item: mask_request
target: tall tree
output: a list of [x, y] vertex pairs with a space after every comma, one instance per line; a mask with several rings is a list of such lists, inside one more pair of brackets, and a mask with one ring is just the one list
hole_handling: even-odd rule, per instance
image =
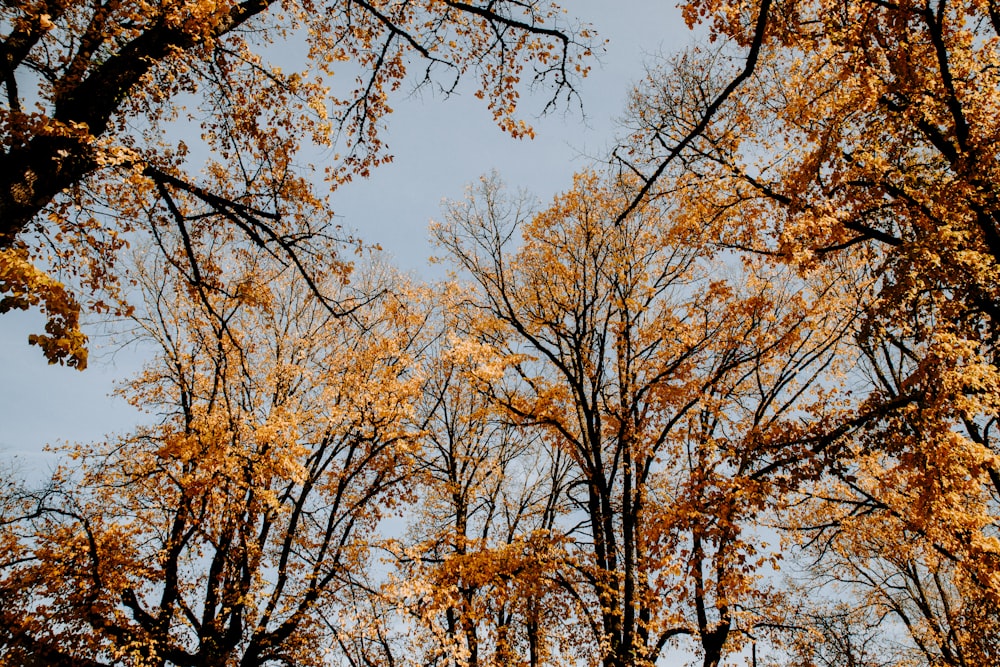
[[43, 491], [8, 493], [4, 510], [0, 586], [7, 594], [0, 606], [0, 664], [66, 665], [319, 665], [352, 628], [341, 627], [339, 616], [367, 577], [372, 533], [382, 517], [405, 496], [415, 443], [407, 418], [419, 391], [414, 355], [425, 314], [404, 300], [405, 288], [374, 271], [354, 281], [310, 267], [322, 287], [352, 309], [335, 318], [312, 291], [256, 250], [206, 258], [228, 264], [226, 287], [204, 299], [175, 272], [151, 269], [138, 277], [147, 305], [134, 316], [143, 339], [157, 347], [157, 357], [123, 391], [132, 403], [152, 412], [157, 422], [101, 444], [68, 447], [71, 460]]
[[396, 545], [397, 571], [388, 595], [407, 602], [409, 635], [406, 650], [419, 664], [485, 666], [561, 664], [559, 660], [577, 656], [570, 639], [574, 622], [571, 605], [554, 581], [562, 545], [555, 530], [567, 481], [568, 463], [562, 452], [545, 448], [539, 433], [519, 427], [482, 392], [482, 367], [494, 361], [491, 354], [463, 335], [462, 317], [456, 313], [465, 291], [455, 284], [438, 291], [443, 297], [439, 339], [425, 363], [428, 370], [422, 394], [420, 414], [423, 438], [414, 478], [418, 500], [405, 539]]
[[[486, 180], [478, 196], [452, 206], [436, 237], [478, 286], [467, 327], [496, 357], [485, 369], [494, 377], [487, 389], [492, 400], [526, 428], [536, 429], [572, 463], [566, 499], [569, 508], [559, 525], [567, 539], [559, 582], [574, 600], [592, 648], [607, 667], [654, 664], [670, 642], [690, 637], [706, 666], [714, 666], [749, 637], [755, 627], [768, 619], [768, 586], [758, 576], [776, 554], [761, 545], [761, 537], [751, 529], [794, 486], [813, 473], [825, 454], [797, 418], [830, 410], [828, 394], [812, 383], [825, 372], [852, 317], [850, 309], [829, 308], [837, 298], [835, 280], [813, 292], [788, 274], [759, 263], [728, 266], [721, 257], [713, 259], [691, 230], [675, 223], [666, 207], [642, 206], [618, 222], [630, 189], [615, 181], [583, 173], [573, 189], [533, 216], [502, 195], [494, 181]], [[522, 224], [523, 246], [514, 251], [514, 233]]]
[[959, 570], [958, 578], [982, 586], [990, 599], [999, 600], [1000, 455], [994, 434], [1000, 401], [997, 344], [1000, 328], [998, 142], [1000, 16], [994, 3], [957, 0], [893, 2], [807, 0], [776, 4], [763, 2], [692, 2], [686, 7], [690, 21], [705, 19], [718, 46], [692, 51], [653, 73], [633, 98], [629, 140], [620, 154], [641, 177], [642, 196], [682, 192], [690, 217], [711, 228], [718, 243], [780, 258], [806, 271], [845, 255], [867, 264], [876, 280], [874, 291], [857, 295], [867, 313], [858, 341], [874, 363], [855, 416], [839, 424], [873, 475], [863, 483], [876, 505], [897, 518], [888, 523], [926, 541], [925, 553], [947, 554]]
[[[344, 0], [274, 4], [268, 0], [130, 3], [117, 1], [17, 0], [0, 6], [0, 84], [5, 92], [0, 105], [0, 291], [0, 311], [39, 305], [49, 314], [49, 332], [36, 339], [50, 359], [85, 366], [85, 352], [78, 329], [79, 296], [47, 274], [63, 269], [62, 282], [75, 276], [87, 290], [113, 283], [112, 265], [119, 249], [139, 229], [190, 237], [192, 228], [220, 224], [236, 226], [250, 240], [297, 265], [310, 237], [327, 231], [323, 197], [315, 193], [309, 170], [296, 167], [300, 148], [309, 141], [341, 154], [324, 167], [327, 184], [332, 188], [391, 158], [380, 138], [392, 94], [415, 68], [415, 81], [451, 93], [467, 74], [478, 80], [476, 90], [501, 128], [518, 137], [532, 133], [529, 127], [514, 117], [521, 79], [552, 85], [551, 104], [573, 92], [573, 77], [583, 70], [590, 32], [565, 23], [558, 8], [546, 2], [422, 0], [415, 2]], [[289, 72], [268, 60], [280, 58], [274, 45], [300, 44], [301, 58]], [[190, 249], [192, 279], [198, 281], [197, 251]], [[94, 307], [107, 307], [98, 296]]]

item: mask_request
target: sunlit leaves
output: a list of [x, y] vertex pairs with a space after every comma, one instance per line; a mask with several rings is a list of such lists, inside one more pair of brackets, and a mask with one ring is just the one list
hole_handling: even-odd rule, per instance
[[[779, 259], [807, 275], [837, 262], [863, 267], [874, 282], [854, 294], [865, 313], [856, 337], [866, 359], [859, 369], [856, 412], [829, 423], [854, 450], [856, 459], [834, 466], [832, 479], [814, 490], [814, 543], [856, 565], [841, 572], [865, 591], [886, 591], [884, 576], [923, 586], [936, 576], [945, 579], [951, 620], [996, 594], [998, 472], [996, 442], [997, 221], [996, 158], [998, 24], [994, 7], [978, 2], [831, 3], [819, 0], [772, 5], [768, 3], [691, 2], [684, 11], [689, 22], [705, 21], [713, 44], [696, 48], [651, 74], [632, 99], [623, 165], [642, 174], [666, 174], [648, 192], [682, 202], [682, 218], [700, 225], [717, 244]], [[914, 625], [910, 636], [924, 659], [952, 664], [991, 662], [953, 638], [939, 641]], [[759, 54], [752, 71], [668, 169], [669, 150], [700, 120], [752, 51]], [[915, 539], [922, 541], [917, 554], [894, 560], [888, 571], [865, 570], [863, 553], [884, 557]], [[924, 621], [945, 633], [976, 633], [944, 618], [937, 603], [925, 605]], [[913, 616], [898, 596], [889, 613], [901, 619]], [[926, 561], [946, 554], [947, 565]], [[835, 505], [820, 511], [821, 497]]]
[[[196, 228], [226, 226], [302, 271], [302, 257], [314, 251], [310, 241], [324, 235], [342, 235], [332, 222], [327, 193], [393, 158], [382, 138], [392, 99], [404, 85], [433, 87], [447, 95], [469, 78], [500, 127], [515, 137], [530, 136], [531, 128], [516, 116], [519, 91], [536, 83], [550, 87], [549, 105], [564, 102], [574, 95], [574, 82], [586, 73], [592, 31], [570, 23], [556, 6], [543, 2], [470, 3], [434, 0], [416, 2], [296, 2], [277, 5], [266, 0], [76, 3], [43, 1], [7, 3], [2, 8], [0, 134], [5, 148], [0, 159], [0, 248], [18, 247], [37, 275], [56, 274], [84, 307], [100, 309], [117, 287], [115, 266], [122, 244], [152, 235], [191, 238], [184, 262], [198, 282]], [[316, 183], [316, 172], [325, 173], [325, 184]], [[307, 162], [321, 153], [322, 165]]]
[[71, 458], [44, 491], [10, 491], [0, 573], [4, 590], [17, 590], [0, 609], [9, 633], [0, 637], [12, 661], [33, 654], [54, 663], [62, 660], [156, 664], [263, 664], [275, 661], [297, 664], [323, 664], [323, 654], [338, 642], [338, 630], [329, 624], [369, 575], [374, 528], [407, 495], [416, 436], [411, 420], [420, 385], [415, 350], [425, 315], [408, 298], [400, 279], [392, 296], [385, 291], [387, 274], [372, 266], [355, 280], [317, 266], [312, 273], [340, 304], [354, 304], [350, 315], [334, 316], [314, 292], [259, 250], [219, 246], [206, 262], [227, 266], [229, 279], [208, 294], [194, 289], [162, 260], [136, 266], [135, 281], [146, 302], [132, 319], [143, 340], [154, 346], [155, 359], [122, 390], [128, 400], [151, 413], [150, 424], [104, 443], [63, 448]]
[[[461, 325], [476, 342], [463, 348], [494, 356], [479, 391], [521, 428], [538, 433], [554, 454], [568, 459], [564, 504], [555, 524], [567, 537], [562, 565], [550, 575], [567, 591], [592, 647], [606, 666], [655, 663], [669, 642], [690, 636], [707, 665], [715, 665], [746, 638], [741, 631], [765, 622], [770, 591], [759, 575], [775, 557], [747, 530], [820, 466], [822, 448], [810, 440], [815, 433], [796, 419], [835, 408], [836, 375], [826, 374], [855, 313], [828, 277], [805, 282], [769, 263], [716, 254], [693, 226], [675, 222], [670, 204], [640, 207], [622, 221], [615, 218], [627, 207], [633, 183], [585, 172], [546, 209], [533, 214], [519, 199], [506, 197], [495, 179], [485, 179], [466, 201], [451, 204], [446, 221], [434, 230], [440, 243], [477, 286]], [[828, 386], [812, 387], [821, 376]]]

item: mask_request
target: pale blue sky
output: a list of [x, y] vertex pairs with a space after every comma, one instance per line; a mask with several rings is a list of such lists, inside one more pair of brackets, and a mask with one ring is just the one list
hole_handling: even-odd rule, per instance
[[[335, 210], [345, 227], [355, 230], [365, 241], [381, 244], [399, 268], [428, 277], [427, 257], [433, 253], [427, 234], [428, 221], [438, 216], [442, 199], [462, 197], [465, 186], [495, 168], [511, 187], [528, 189], [544, 202], [570, 184], [573, 173], [588, 165], [588, 158], [605, 155], [615, 133], [614, 119], [622, 113], [629, 89], [644, 73], [643, 63], [651, 53], [679, 51], [691, 38], [674, 3], [651, 0], [564, 0], [568, 13], [592, 24], [600, 36], [611, 41], [580, 89], [586, 121], [576, 105], [539, 119], [532, 118], [544, 105], [546, 90], [522, 98], [522, 113], [537, 129], [534, 141], [514, 141], [494, 127], [484, 103], [468, 93], [443, 100], [427, 95], [396, 100], [387, 138], [396, 161], [374, 171], [370, 179], [345, 186], [332, 198]], [[115, 353], [92, 330], [91, 365], [85, 372], [47, 366], [38, 350], [26, 344], [27, 334], [43, 326], [37, 313], [0, 315], [0, 461], [16, 455], [28, 471], [45, 469], [45, 458], [39, 455], [46, 442], [99, 440], [106, 433], [128, 431], [139, 416], [120, 400], [109, 397], [116, 381], [126, 378], [142, 364], [142, 357], [129, 349]]]

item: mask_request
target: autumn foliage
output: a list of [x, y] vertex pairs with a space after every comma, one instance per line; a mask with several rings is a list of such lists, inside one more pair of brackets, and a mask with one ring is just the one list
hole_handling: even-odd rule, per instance
[[[185, 260], [193, 281], [199, 281], [198, 227], [226, 225], [300, 270], [311, 240], [334, 232], [326, 196], [314, 186], [312, 171], [321, 172], [327, 192], [392, 158], [381, 139], [393, 94], [408, 81], [450, 93], [469, 77], [496, 123], [513, 136], [529, 136], [532, 129], [515, 115], [520, 86], [539, 83], [551, 86], [550, 105], [573, 95], [575, 79], [586, 72], [590, 31], [562, 21], [559, 9], [544, 2], [465, 2], [429, 0], [414, 3], [349, 1], [272, 3], [268, 0], [178, 2], [71, 2], [67, 0], [19, 0], [0, 7], [0, 78], [5, 94], [0, 103], [0, 254], [0, 287], [4, 296], [3, 309], [41, 307], [49, 317], [48, 334], [37, 339], [48, 359], [84, 368], [87, 356], [76, 320], [82, 303], [99, 312], [107, 310], [120, 273], [115, 268], [121, 249], [135, 238], [173, 236], [190, 241]], [[335, 157], [323, 165], [303, 167], [305, 150], [314, 146]], [[277, 47], [289, 44], [299, 58], [282, 67]]]
[[815, 553], [841, 563], [823, 575], [858, 582], [866, 603], [900, 622], [915, 643], [912, 659], [937, 664], [994, 664], [997, 650], [978, 641], [995, 633], [999, 544], [996, 531], [1000, 470], [994, 433], [997, 413], [997, 198], [996, 193], [997, 49], [1000, 27], [994, 5], [976, 2], [799, 2], [775, 4], [761, 3], [689, 3], [688, 21], [705, 20], [717, 42], [682, 55], [653, 74], [632, 98], [629, 140], [619, 153], [627, 170], [639, 172], [643, 196], [668, 196], [684, 202], [684, 216], [703, 223], [720, 245], [773, 257], [806, 273], [833, 262], [853, 262], [867, 270], [873, 285], [856, 293], [865, 313], [854, 336], [864, 359], [857, 372], [863, 389], [854, 418], [840, 422], [852, 454], [807, 495], [815, 517], [798, 517]]
[[[599, 665], [726, 664], [986, 667], [1000, 663], [1000, 370], [1000, 204], [998, 154], [1000, 9], [985, 1], [692, 0], [681, 9], [708, 40], [654, 64], [632, 94], [611, 163], [578, 173], [567, 191], [541, 205], [486, 175], [431, 229], [450, 279], [431, 286], [400, 276], [359, 247], [355, 267], [315, 185], [292, 168], [308, 142], [342, 151], [325, 173], [333, 188], [389, 159], [379, 137], [393, 91], [409, 77], [449, 90], [470, 73], [495, 120], [514, 136], [531, 132], [514, 117], [518, 83], [528, 69], [566, 94], [591, 33], [571, 30], [541, 3], [396, 2], [103, 5], [10, 2], [4, 8], [4, 150], [0, 199], [0, 310], [42, 308], [50, 321], [34, 340], [51, 360], [86, 365], [81, 308], [117, 312], [156, 354], [121, 392], [151, 413], [149, 424], [103, 443], [65, 447], [63, 465], [40, 487], [11, 482], [0, 497], [0, 665]], [[191, 148], [170, 139], [177, 123], [195, 122], [174, 104], [181, 96], [199, 105], [206, 169], [196, 174]], [[313, 68], [292, 74], [265, 62], [266, 45], [291, 36], [305, 39]], [[340, 93], [327, 86], [334, 70], [348, 62], [362, 73]], [[155, 251], [133, 260], [125, 248], [142, 244]]]
[[258, 252], [230, 257], [230, 288], [210, 301], [226, 324], [224, 332], [181, 276], [161, 265], [142, 267], [139, 279], [148, 306], [133, 316], [141, 336], [156, 349], [154, 361], [123, 391], [130, 401], [154, 414], [153, 424], [106, 443], [68, 448], [69, 461], [43, 490], [15, 494], [4, 518], [23, 540], [4, 559], [2, 622], [6, 664], [96, 664], [103, 661], [131, 664], [319, 664], [337, 635], [338, 606], [351, 599], [352, 587], [367, 578], [373, 532], [384, 512], [406, 499], [416, 433], [406, 422], [418, 393], [413, 359], [424, 316], [387, 293], [374, 276], [364, 284], [333, 274], [319, 283], [342, 302], [355, 304], [349, 316], [334, 317], [313, 292], [284, 269], [269, 274]]
[[[554, 527], [565, 540], [563, 563], [550, 576], [572, 594], [576, 616], [588, 631], [589, 653], [609, 665], [655, 664], [669, 642], [686, 638], [703, 653], [705, 665], [718, 665], [726, 646], [740, 646], [769, 615], [773, 591], [760, 575], [779, 555], [751, 528], [778, 508], [799, 479], [809, 479], [824, 454], [797, 423], [798, 416], [833, 407], [827, 393], [813, 383], [832, 362], [852, 312], [827, 307], [840, 296], [826, 283], [821, 295], [779, 267], [712, 253], [658, 207], [640, 207], [623, 221], [616, 221], [631, 188], [589, 173], [578, 177], [573, 190], [530, 218], [487, 180], [478, 198], [454, 205], [436, 235], [477, 284], [481, 295], [470, 298], [468, 328], [475, 344], [488, 355], [480, 375], [490, 399], [523, 428], [537, 430], [546, 444], [567, 461], [564, 496]], [[522, 226], [524, 246], [516, 252], [507, 243], [517, 227]]]

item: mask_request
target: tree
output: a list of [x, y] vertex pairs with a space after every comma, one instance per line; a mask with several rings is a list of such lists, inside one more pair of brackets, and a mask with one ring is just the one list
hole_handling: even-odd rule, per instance
[[449, 285], [436, 292], [443, 297], [438, 322], [438, 339], [426, 363], [428, 368], [419, 412], [423, 441], [414, 476], [418, 503], [410, 516], [407, 536], [394, 547], [398, 565], [387, 596], [406, 603], [410, 632], [404, 651], [416, 664], [486, 666], [571, 664], [575, 656], [572, 606], [556, 585], [554, 573], [562, 547], [555, 528], [569, 465], [560, 451], [545, 448], [538, 433], [519, 427], [481, 391], [480, 366], [493, 360], [463, 334], [461, 319], [455, 313], [464, 292], [459, 285]]
[[997, 187], [998, 13], [992, 3], [937, 0], [932, 2], [804, 1], [776, 4], [765, 1], [741, 3], [692, 2], [685, 7], [690, 22], [705, 20], [719, 47], [695, 49], [653, 73], [633, 97], [629, 137], [619, 155], [641, 177], [636, 198], [680, 194], [691, 220], [701, 222], [721, 245], [779, 258], [805, 272], [845, 257], [869, 266], [874, 290], [857, 294], [867, 314], [858, 335], [872, 374], [859, 396], [855, 413], [835, 426], [859, 455], [857, 470], [871, 475], [857, 482], [900, 533], [926, 541], [925, 552], [944, 554], [955, 563], [957, 579], [978, 584], [987, 598], [998, 601], [1000, 466], [994, 433], [998, 409], [997, 339], [1000, 296], [997, 291], [1000, 210]]
[[414, 358], [426, 315], [406, 299], [406, 287], [375, 267], [355, 280], [309, 267], [323, 289], [352, 310], [335, 318], [317, 295], [258, 249], [237, 248], [205, 259], [227, 265], [225, 286], [204, 299], [160, 258], [137, 277], [147, 305], [133, 317], [143, 339], [157, 348], [157, 356], [124, 391], [131, 402], [152, 412], [159, 421], [101, 444], [68, 447], [72, 462], [57, 471], [47, 489], [5, 494], [0, 562], [0, 641], [0, 663], [60, 665], [322, 665], [326, 654], [361, 630], [342, 625], [359, 590], [365, 590], [374, 530], [381, 519], [407, 497], [416, 438], [407, 421], [420, 387]]
[[[353, 0], [275, 4], [267, 0], [132, 3], [116, 1], [16, 0], [0, 8], [0, 79], [6, 94], [0, 108], [3, 148], [0, 158], [0, 309], [42, 307], [48, 315], [47, 334], [36, 339], [49, 359], [83, 367], [87, 361], [78, 323], [81, 295], [98, 291], [90, 306], [99, 310], [109, 307], [98, 290], [115, 286], [114, 262], [121, 248], [140, 231], [176, 235], [186, 241], [201, 227], [223, 224], [238, 228], [246, 238], [301, 269], [309, 238], [331, 232], [325, 202], [296, 163], [302, 146], [310, 142], [343, 153], [324, 169], [331, 189], [391, 158], [380, 139], [391, 95], [416, 68], [416, 81], [451, 93], [467, 73], [478, 79], [477, 91], [500, 126], [514, 136], [530, 135], [530, 128], [514, 117], [521, 79], [553, 86], [550, 105], [573, 93], [573, 78], [583, 72], [590, 31], [566, 25], [557, 8], [545, 2], [466, 2], [439, 0], [400, 3]], [[305, 70], [287, 72], [267, 59], [277, 56], [273, 44], [302, 43]], [[349, 83], [333, 92], [328, 81], [337, 68], [356, 72]], [[201, 279], [193, 241], [186, 258], [193, 282]], [[52, 273], [77, 281], [76, 289], [67, 289]], [[200, 134], [203, 144], [191, 149], [187, 143]], [[197, 160], [208, 153], [201, 176]]]
[[[836, 281], [801, 284], [790, 274], [755, 262], [727, 266], [722, 257], [713, 258], [691, 229], [676, 223], [668, 206], [640, 206], [621, 221], [615, 218], [628, 202], [629, 185], [581, 173], [572, 189], [536, 215], [503, 195], [495, 181], [487, 179], [475, 197], [452, 205], [435, 236], [480, 290], [470, 300], [468, 327], [473, 343], [494, 356], [481, 370], [490, 399], [523, 428], [537, 430], [548, 445], [571, 462], [559, 528], [566, 539], [561, 566], [553, 573], [574, 602], [593, 653], [608, 667], [654, 664], [669, 643], [691, 638], [705, 665], [714, 667], [758, 627], [771, 622], [769, 585], [759, 576], [776, 557], [755, 531], [761, 517], [782, 504], [787, 493], [822, 467], [829, 453], [815, 443], [808, 419], [822, 420], [835, 410], [832, 383], [824, 390], [814, 383], [828, 371], [852, 318], [852, 309], [830, 307], [838, 298]], [[519, 251], [511, 249], [519, 225], [524, 239]]]
[[[957, 530], [967, 537], [992, 530], [975, 522], [997, 510], [984, 503], [980, 479], [959, 470], [943, 468], [949, 461], [936, 460], [935, 441], [943, 437], [930, 431], [940, 420], [925, 399], [909, 410], [898, 410], [892, 418], [869, 426], [851, 449], [852, 453], [810, 490], [797, 511], [796, 529], [806, 542], [806, 556], [812, 563], [813, 584], [838, 586], [846, 595], [843, 613], [857, 621], [845, 631], [855, 639], [874, 635], [882, 646], [880, 655], [917, 660], [919, 664], [965, 666], [997, 664], [1000, 652], [997, 640], [1000, 618], [991, 580], [983, 577], [982, 565], [962, 562], [972, 549], [957, 551], [953, 536]], [[902, 384], [910, 380], [917, 364], [912, 340], [902, 340], [887, 332], [874, 348], [872, 336], [861, 337], [865, 369], [872, 385], [888, 397], [906, 396], [909, 390]], [[990, 436], [992, 419], [980, 417], [952, 427], [952, 438], [961, 454], [964, 438]], [[813, 644], [811, 652], [841, 655], [839, 640], [827, 632], [825, 645]], [[829, 622], [830, 617], [821, 610], [813, 616], [821, 626]], [[928, 521], [914, 521], [926, 514]]]

